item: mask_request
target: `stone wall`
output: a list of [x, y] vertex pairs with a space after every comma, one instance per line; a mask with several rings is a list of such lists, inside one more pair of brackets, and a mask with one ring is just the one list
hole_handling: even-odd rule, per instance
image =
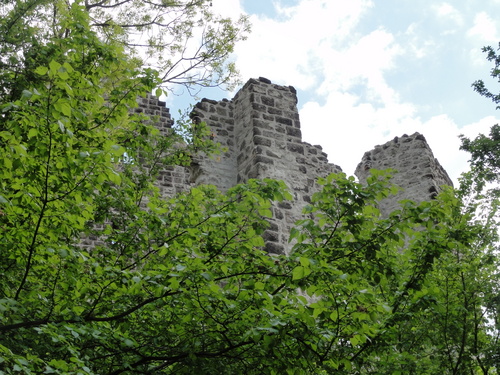
[[[284, 180], [293, 196], [293, 201], [280, 203], [274, 206], [269, 230], [265, 234], [266, 250], [276, 253], [286, 252], [289, 247], [288, 240], [290, 229], [298, 219], [302, 218], [302, 210], [317, 190], [316, 180], [333, 172], [341, 172], [341, 167], [328, 162], [327, 156], [318, 145], [312, 145], [302, 141], [296, 91], [292, 86], [279, 86], [264, 78], [249, 80], [239, 91], [232, 100], [217, 101], [204, 99], [196, 105], [192, 115], [193, 123], [204, 121], [210, 127], [214, 140], [227, 150], [221, 154], [210, 157], [203, 155], [195, 156], [189, 168], [165, 166], [160, 172], [157, 184], [162, 194], [168, 197], [198, 184], [213, 184], [222, 191], [253, 178], [259, 179], [266, 178]], [[416, 133], [410, 136], [404, 135], [365, 153], [355, 173], [361, 182], [365, 182], [371, 168], [380, 169], [392, 168], [398, 171], [392, 182], [404, 189], [398, 196], [382, 202], [381, 209], [385, 215], [395, 208], [399, 199], [412, 199], [418, 201], [431, 199], [438, 192], [441, 185], [452, 185], [450, 178], [434, 157], [424, 137]], [[140, 99], [137, 111], [156, 117], [161, 134], [167, 134], [173, 123], [169, 112], [164, 103], [152, 96]], [[92, 246], [99, 239], [85, 239], [84, 246]]]
[[[138, 98], [138, 107], [134, 109], [136, 113], [143, 113], [151, 118], [155, 120], [155, 125], [159, 130], [161, 135], [168, 135], [174, 123], [169, 110], [166, 106], [166, 103], [151, 95], [149, 95], [144, 98]], [[172, 196], [175, 194], [185, 190], [191, 185], [191, 175], [190, 170], [182, 167], [163, 166], [159, 173], [157, 184], [163, 196]]]
[[394, 184], [404, 189], [395, 196], [381, 202], [380, 208], [383, 215], [387, 215], [397, 207], [400, 200], [409, 199], [420, 202], [434, 198], [442, 185], [454, 186], [447, 173], [434, 156], [423, 135], [415, 133], [409, 136], [405, 134], [401, 137], [397, 137], [383, 145], [377, 145], [373, 150], [366, 152], [356, 169], [355, 174], [361, 182], [365, 182], [371, 168], [382, 170], [390, 168], [396, 171], [391, 181]]
[[221, 157], [196, 159], [195, 183], [211, 183], [223, 190], [253, 178], [259, 179], [268, 178], [283, 180], [287, 185], [294, 198], [294, 202], [284, 202], [273, 207], [274, 214], [270, 228], [265, 235], [267, 250], [271, 252], [285, 252], [289, 232], [295, 221], [301, 218], [302, 209], [310, 200], [312, 193], [316, 190], [315, 181], [318, 177], [341, 171], [340, 167], [328, 162], [327, 156], [319, 146], [313, 146], [302, 141], [295, 88], [276, 85], [264, 78], [250, 79], [231, 101], [224, 100], [219, 102], [204, 99], [196, 106], [193, 117], [197, 121], [204, 121], [212, 130], [216, 141], [220, 142], [228, 150]]
[[237, 184], [237, 155], [235, 150], [234, 109], [234, 103], [227, 100], [218, 101], [204, 99], [197, 104], [195, 109], [191, 115], [193, 122], [196, 123], [203, 121], [210, 125], [214, 141], [220, 143], [222, 147], [227, 150], [220, 155], [214, 155], [212, 158], [205, 155], [199, 155], [193, 159], [191, 170], [191, 181], [195, 184], [212, 184], [224, 191]]
[[[138, 107], [133, 109], [135, 113], [143, 113], [155, 121], [155, 125], [159, 130], [162, 135], [168, 135], [174, 123], [169, 110], [166, 106], [165, 102], [158, 100], [158, 98], [152, 95], [148, 95], [143, 98], [141, 97], [137, 98], [138, 103]], [[157, 179], [157, 185], [162, 195], [168, 197], [175, 195], [177, 193], [184, 191], [191, 186], [191, 174], [189, 169], [181, 167], [162, 166]], [[91, 249], [97, 246], [103, 245], [106, 238], [96, 235], [88, 235], [81, 238], [79, 246], [86, 249]], [[97, 232], [103, 230], [106, 224], [110, 224], [109, 222], [92, 228]]]

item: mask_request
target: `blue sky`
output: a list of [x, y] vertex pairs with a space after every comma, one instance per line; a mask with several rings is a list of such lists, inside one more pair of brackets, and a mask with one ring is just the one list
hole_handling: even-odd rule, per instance
[[[212, 0], [214, 9], [224, 15], [234, 17], [242, 13], [249, 14], [253, 27], [247, 40], [238, 44], [233, 57], [241, 73], [242, 80], [263, 76], [278, 84], [294, 86], [298, 91], [299, 107], [304, 141], [322, 146], [330, 161], [341, 166], [347, 174], [352, 174], [364, 152], [397, 136], [418, 131], [425, 135], [435, 155], [455, 180], [466, 167], [467, 154], [459, 151], [458, 134], [473, 136], [480, 132], [486, 133], [490, 126], [500, 121], [493, 103], [473, 92], [470, 84], [477, 79], [485, 79], [493, 90], [498, 90], [498, 84], [487, 79], [491, 68], [480, 48], [486, 45], [497, 46], [500, 38], [500, 0], [455, 0], [451, 1], [383, 0]], [[220, 90], [205, 90], [198, 95], [214, 99], [232, 98], [235, 92], [224, 92]], [[171, 98], [168, 102], [174, 113], [194, 100], [184, 97]]]

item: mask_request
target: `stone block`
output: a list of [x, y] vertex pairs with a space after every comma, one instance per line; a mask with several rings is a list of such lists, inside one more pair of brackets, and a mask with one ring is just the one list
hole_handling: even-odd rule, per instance
[[301, 130], [293, 127], [287, 126], [286, 129], [286, 134], [289, 135], [296, 137], [301, 138]]
[[283, 244], [281, 244], [274, 242], [267, 242], [265, 245], [265, 249], [268, 253], [273, 254], [284, 254], [285, 252], [285, 248]]
[[277, 117], [276, 116], [275, 121], [281, 124], [292, 126], [293, 124], [293, 120], [289, 118], [281, 117]]
[[304, 146], [299, 144], [289, 143], [288, 145], [287, 143], [287, 148], [290, 152], [302, 154], [303, 156], [304, 152]]
[[266, 106], [258, 103], [253, 102], [255, 103], [252, 103], [252, 107], [255, 111], [260, 112], [266, 112], [267, 109]]
[[257, 163], [272, 164], [270, 165], [274, 164], [274, 162], [271, 158], [260, 155], [256, 155], [255, 158], [255, 163]]
[[275, 102], [274, 98], [272, 98], [265, 96], [261, 96], [261, 103], [265, 105], [270, 107], [274, 107], [275, 106]]
[[283, 115], [283, 111], [282, 110], [270, 107], [267, 111], [269, 114], [281, 116]]
[[271, 139], [260, 136], [253, 136], [254, 144], [259, 145], [268, 146], [266, 147], [271, 147], [272, 143]]

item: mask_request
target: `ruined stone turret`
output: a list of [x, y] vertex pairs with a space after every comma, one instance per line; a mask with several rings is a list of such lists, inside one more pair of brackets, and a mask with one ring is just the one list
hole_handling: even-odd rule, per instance
[[377, 145], [373, 150], [366, 152], [356, 169], [355, 174], [361, 182], [365, 182], [370, 173], [370, 169], [377, 169], [382, 170], [390, 168], [396, 171], [390, 182], [404, 189], [395, 196], [381, 202], [380, 208], [383, 215], [387, 215], [398, 207], [398, 200], [409, 199], [420, 202], [434, 198], [440, 190], [442, 185], [454, 186], [447, 173], [434, 156], [424, 136], [418, 133], [409, 136], [405, 134], [401, 137], [397, 137], [383, 145]]
[[[273, 84], [267, 78], [250, 79], [231, 101], [226, 100], [218, 101], [204, 99], [196, 105], [194, 115], [197, 121], [205, 121], [212, 130], [216, 141], [227, 148], [227, 152], [219, 158], [213, 159], [204, 157], [197, 160], [192, 172], [192, 181], [197, 184], [204, 183], [213, 184], [223, 190], [252, 178], [268, 178], [284, 180], [294, 197], [294, 201], [282, 203], [274, 208], [274, 217], [271, 221], [271, 228], [266, 235], [266, 245], [269, 251], [278, 252], [285, 251], [289, 232], [295, 221], [302, 218], [302, 210], [316, 190], [315, 179], [342, 170], [339, 166], [329, 163], [326, 155], [319, 146], [313, 146], [302, 141], [296, 94], [294, 87]], [[382, 215], [387, 215], [398, 206], [398, 200], [412, 199], [418, 202], [431, 199], [437, 194], [443, 184], [453, 186], [450, 178], [435, 158], [423, 135], [416, 133], [410, 136], [404, 135], [365, 153], [355, 173], [361, 182], [365, 182], [371, 168], [380, 169], [393, 169], [397, 171], [391, 182], [403, 189], [401, 193], [381, 203]]]
[[[289, 249], [288, 239], [291, 228], [297, 220], [303, 218], [302, 211], [318, 188], [316, 181], [318, 177], [324, 177], [333, 172], [340, 172], [342, 168], [329, 162], [321, 147], [302, 142], [296, 92], [292, 86], [279, 86], [264, 78], [250, 79], [230, 101], [226, 99], [219, 101], [204, 99], [195, 106], [192, 117], [194, 123], [204, 121], [210, 127], [215, 141], [220, 143], [226, 150], [223, 154], [212, 157], [201, 155], [194, 157], [191, 167], [178, 167], [164, 166], [158, 177], [157, 185], [164, 196], [168, 197], [198, 184], [212, 184], [224, 191], [239, 183], [254, 179], [270, 178], [284, 181], [292, 194], [294, 201], [280, 203], [273, 207], [273, 216], [269, 230], [265, 233], [266, 249], [270, 252], [285, 252]], [[382, 202], [381, 209], [385, 216], [398, 206], [398, 201], [405, 198], [420, 201], [432, 199], [438, 192], [441, 185], [452, 185], [450, 178], [434, 157], [424, 137], [416, 133], [410, 136], [404, 135], [365, 153], [355, 172], [361, 182], [365, 182], [371, 168], [380, 169], [392, 168], [397, 171], [392, 182], [404, 189], [399, 195]], [[163, 135], [172, 124], [169, 112], [164, 103], [149, 95], [140, 101], [137, 111], [160, 117], [158, 125]], [[92, 246], [94, 240], [86, 239], [84, 245]]]
[[227, 152], [216, 158], [198, 158], [192, 171], [194, 183], [208, 183], [213, 184], [223, 191], [238, 183], [254, 178], [258, 179], [267, 178], [282, 180], [286, 183], [294, 198], [294, 202], [282, 202], [272, 209], [274, 214], [270, 228], [265, 235], [267, 249], [272, 252], [281, 252], [285, 250], [290, 230], [296, 220], [302, 218], [302, 209], [310, 200], [312, 193], [317, 190], [315, 179], [342, 170], [338, 166], [328, 162], [327, 156], [319, 146], [313, 146], [302, 141], [298, 111], [296, 91], [293, 87], [276, 85], [264, 78], [249, 80], [231, 101], [216, 101], [204, 99], [196, 105], [193, 117], [198, 121], [205, 121], [214, 134], [214, 140], [227, 148]]

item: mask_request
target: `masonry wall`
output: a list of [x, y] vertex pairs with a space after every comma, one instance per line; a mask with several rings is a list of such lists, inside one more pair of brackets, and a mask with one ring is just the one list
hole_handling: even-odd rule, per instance
[[229, 149], [223, 156], [212, 158], [201, 158], [196, 160], [196, 183], [212, 183], [222, 190], [254, 178], [258, 179], [267, 178], [283, 180], [289, 188], [294, 198], [293, 202], [282, 202], [273, 207], [274, 218], [270, 220], [271, 226], [265, 235], [267, 251], [280, 252], [286, 251], [289, 232], [294, 223], [302, 217], [302, 209], [310, 201], [312, 193], [317, 189], [315, 182], [318, 177], [341, 171], [340, 167], [328, 162], [326, 154], [322, 151], [320, 146], [313, 146], [302, 141], [295, 88], [288, 86], [281, 86], [273, 84], [265, 78], [250, 79], [231, 101], [217, 102], [205, 99], [196, 106], [194, 117], [198, 121], [205, 121], [212, 130], [216, 140]]
[[[314, 146], [302, 141], [296, 91], [292, 86], [279, 86], [264, 78], [249, 80], [231, 100], [216, 101], [205, 98], [195, 106], [192, 116], [194, 123], [205, 121], [210, 128], [214, 139], [226, 149], [224, 153], [211, 157], [200, 155], [194, 158], [192, 167], [183, 171], [179, 169], [166, 170], [160, 183], [167, 195], [195, 184], [212, 184], [224, 191], [235, 185], [253, 179], [271, 178], [284, 181], [293, 196], [293, 201], [279, 203], [273, 207], [273, 217], [270, 221], [270, 228], [265, 234], [266, 250], [277, 253], [286, 252], [289, 247], [288, 240], [290, 230], [296, 221], [302, 218], [302, 210], [310, 201], [312, 195], [318, 188], [316, 180], [333, 172], [340, 172], [342, 168], [329, 162], [321, 146]], [[450, 178], [434, 156], [424, 137], [416, 133], [410, 136], [404, 135], [366, 152], [355, 172], [361, 182], [365, 182], [371, 168], [380, 169], [391, 168], [398, 171], [391, 181], [404, 189], [400, 194], [381, 203], [382, 214], [387, 215], [398, 206], [398, 201], [405, 198], [420, 201], [431, 199], [436, 195], [442, 185], [452, 185]], [[154, 107], [154, 101], [149, 100], [147, 104]]]
[[442, 185], [454, 186], [447, 173], [434, 156], [424, 136], [417, 132], [409, 136], [405, 134], [401, 137], [396, 137], [392, 140], [382, 145], [378, 145], [372, 150], [366, 152], [356, 169], [355, 174], [361, 182], [365, 182], [372, 168], [381, 170], [390, 168], [396, 171], [391, 181], [394, 184], [404, 189], [395, 196], [381, 202], [380, 208], [383, 215], [387, 215], [398, 207], [398, 200], [409, 199], [420, 202], [432, 199], [437, 195]]
[[[157, 185], [164, 196], [169, 197], [198, 184], [213, 184], [223, 192], [235, 185], [253, 179], [271, 178], [284, 181], [293, 196], [293, 201], [279, 203], [274, 206], [269, 230], [265, 234], [267, 252], [284, 253], [289, 249], [288, 239], [290, 230], [296, 221], [302, 218], [302, 210], [310, 202], [312, 194], [318, 189], [316, 180], [333, 172], [340, 172], [342, 168], [329, 162], [321, 147], [302, 142], [296, 92], [292, 86], [279, 86], [264, 78], [249, 80], [231, 101], [226, 99], [219, 101], [204, 99], [197, 104], [192, 114], [193, 123], [206, 122], [212, 131], [212, 136], [225, 150], [222, 154], [209, 157], [202, 154], [194, 156], [191, 167], [163, 167], [159, 174]], [[412, 199], [418, 201], [432, 199], [443, 185], [453, 185], [446, 172], [434, 157], [423, 135], [417, 133], [396, 138], [365, 153], [355, 173], [361, 182], [366, 181], [371, 168], [384, 169], [391, 168], [397, 170], [392, 182], [404, 189], [399, 195], [381, 203], [381, 211], [386, 215], [396, 208], [400, 199]], [[152, 96], [138, 99], [140, 107], [134, 110], [154, 117], [162, 134], [168, 134], [173, 124], [170, 114], [164, 103]], [[82, 245], [90, 248], [99, 242], [99, 238], [85, 238]]]
[[[184, 191], [192, 185], [191, 170], [182, 167], [163, 166], [159, 173], [157, 184], [162, 195], [167, 196], [172, 196], [177, 193]], [[155, 126], [160, 130], [160, 134], [164, 135], [168, 135], [174, 123], [171, 117], [170, 112], [165, 103], [152, 95], [149, 95], [144, 98], [138, 98], [139, 107], [134, 110], [138, 113], [143, 113], [151, 117], [155, 122]]]
[[191, 168], [191, 181], [195, 184], [212, 184], [218, 187], [220, 190], [225, 191], [236, 184], [236, 172], [237, 167], [235, 149], [234, 112], [234, 107], [233, 103], [227, 100], [217, 101], [204, 99], [197, 104], [191, 116], [194, 123], [205, 122], [210, 125], [213, 139], [221, 144], [222, 148], [226, 150], [222, 154], [209, 157], [207, 155], [201, 154], [193, 158], [193, 162]]
[[[172, 196], [187, 189], [192, 186], [191, 177], [191, 171], [187, 168], [181, 167], [163, 166], [159, 172], [157, 181], [157, 185], [162, 195], [166, 197]], [[143, 113], [152, 119], [162, 135], [166, 135], [170, 132], [174, 122], [171, 117], [170, 112], [165, 102], [158, 100], [158, 98], [152, 95], [147, 95], [145, 98], [137, 97], [138, 107], [133, 109], [135, 113]], [[105, 240], [102, 236], [93, 235], [82, 237], [79, 245], [83, 248], [91, 249], [96, 246], [103, 245]], [[104, 225], [93, 228], [98, 231], [104, 229]]]

